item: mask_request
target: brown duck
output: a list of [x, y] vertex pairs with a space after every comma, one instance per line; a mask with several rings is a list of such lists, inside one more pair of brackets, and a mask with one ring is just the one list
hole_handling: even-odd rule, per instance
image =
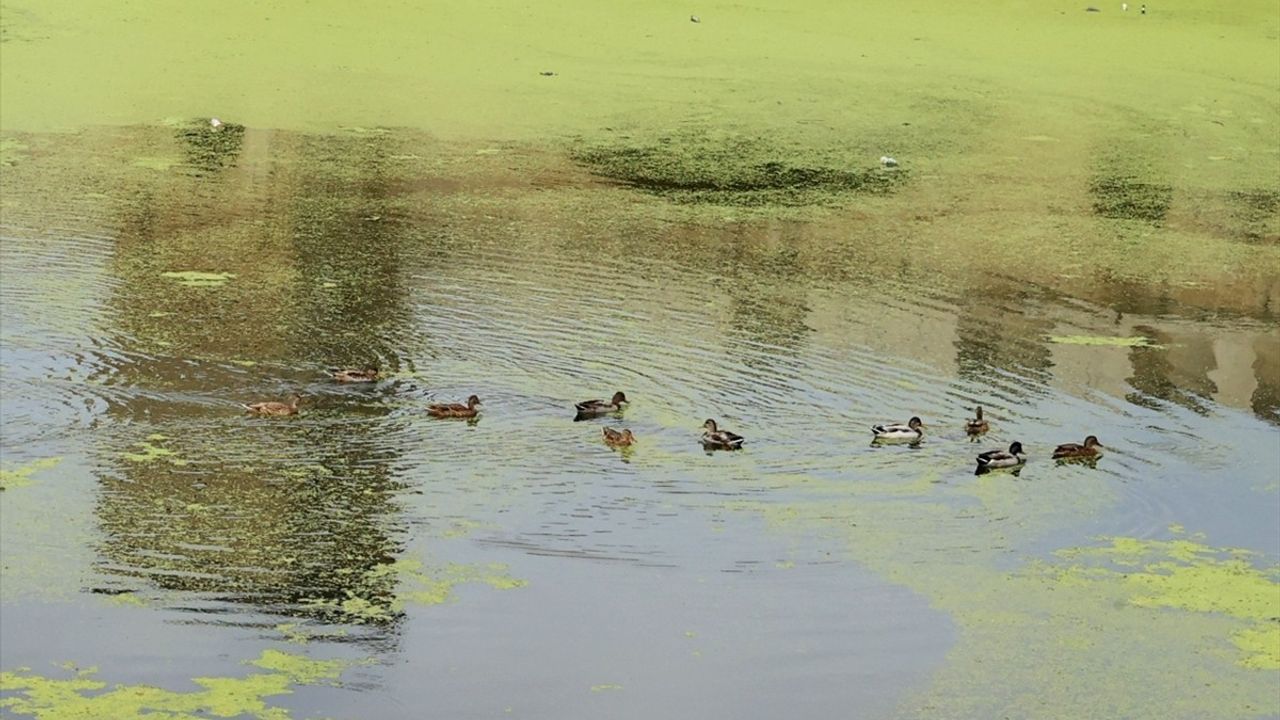
[[611, 428], [605, 427], [602, 430], [603, 439], [606, 445], [617, 448], [624, 447], [629, 447], [635, 443], [635, 437], [630, 429], [624, 429], [620, 431]]
[[345, 383], [369, 383], [376, 382], [379, 378], [380, 374], [378, 370], [374, 368], [330, 368], [328, 371], [331, 377], [338, 382]]
[[598, 399], [586, 400], [575, 404], [576, 415], [574, 420], [580, 420], [592, 418], [621, 410], [623, 404], [630, 403], [623, 392], [617, 391], [608, 402]]
[[449, 404], [432, 404], [428, 406], [427, 411], [432, 417], [443, 418], [472, 418], [477, 416], [479, 411], [477, 407], [481, 402], [477, 395], [471, 395], [465, 405], [457, 403]]
[[284, 416], [293, 415], [298, 412], [298, 406], [301, 400], [301, 396], [297, 394], [290, 395], [289, 402], [268, 401], [241, 405], [248, 412], [261, 415], [276, 416]]
[[1052, 459], [1088, 458], [1093, 458], [1099, 456], [1103, 447], [1096, 436], [1090, 435], [1085, 440], [1083, 444], [1068, 443], [1057, 446], [1053, 452]]
[[979, 435], [985, 433], [989, 430], [989, 424], [984, 418], [981, 406], [975, 407], [976, 417], [967, 421], [966, 426], [966, 432], [970, 435]]

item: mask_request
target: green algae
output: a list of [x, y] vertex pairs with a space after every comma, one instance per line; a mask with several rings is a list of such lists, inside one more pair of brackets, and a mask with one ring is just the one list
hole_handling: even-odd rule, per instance
[[606, 684], [600, 684], [590, 686], [590, 692], [602, 692], [622, 690], [624, 686], [617, 684], [613, 684], [610, 683]]
[[27, 670], [0, 672], [0, 690], [11, 694], [0, 700], [0, 707], [14, 714], [32, 716], [41, 720], [96, 720], [103, 717], [118, 720], [196, 720], [203, 717], [254, 718], [261, 720], [286, 720], [292, 716], [285, 708], [268, 706], [266, 698], [293, 693], [296, 685], [314, 685], [336, 681], [349, 662], [341, 660], [312, 660], [303, 656], [267, 649], [257, 658], [246, 663], [267, 671], [242, 677], [196, 677], [191, 681], [201, 689], [183, 692], [144, 685], [116, 685], [107, 691], [107, 683], [94, 678], [97, 668], [79, 669], [73, 677], [58, 679], [36, 675]]
[[173, 279], [180, 284], [189, 287], [220, 287], [237, 275], [227, 272], [176, 271], [161, 272], [162, 277]]
[[503, 564], [474, 565], [449, 563], [439, 567], [427, 567], [417, 559], [403, 559], [380, 565], [368, 571], [339, 599], [323, 599], [313, 598], [302, 601], [307, 608], [328, 615], [334, 615], [343, 621], [359, 623], [382, 623], [393, 619], [411, 605], [428, 606], [452, 601], [455, 587], [462, 584], [482, 584], [498, 590], [515, 589], [527, 585], [526, 581], [511, 577]]
[[36, 473], [54, 467], [63, 460], [59, 456], [37, 460], [15, 468], [7, 470], [0, 469], [0, 490], [16, 489], [29, 486], [34, 482], [30, 477]]
[[1138, 347], [1161, 347], [1152, 343], [1150, 339], [1142, 336], [1128, 337], [1072, 335], [1070, 336], [1049, 336], [1050, 342], [1061, 344], [1093, 346]]
[[175, 466], [187, 466], [188, 461], [180, 458], [176, 452], [153, 443], [163, 442], [169, 438], [161, 434], [151, 434], [143, 441], [135, 442], [133, 446], [139, 448], [140, 452], [124, 452], [120, 456], [132, 463], [151, 463], [159, 460], [163, 460]]
[[1047, 567], [1042, 570], [1058, 583], [1090, 587], [1105, 583], [1122, 587], [1127, 596], [1126, 603], [1136, 607], [1220, 614], [1250, 622], [1249, 627], [1231, 632], [1230, 638], [1244, 653], [1238, 663], [1249, 668], [1280, 668], [1280, 643], [1274, 643], [1280, 617], [1280, 566], [1264, 570], [1254, 567], [1249, 560], [1253, 553], [1240, 549], [1210, 547], [1185, 538], [1166, 541], [1128, 538], [1107, 538], [1110, 544], [1099, 547], [1073, 548], [1057, 552], [1059, 557], [1072, 561], [1072, 565]]
[[[1060, 718], [1064, 707], [1078, 718], [1146, 718], [1249, 716], [1279, 712], [1270, 682], [1259, 672], [1273, 661], [1266, 651], [1270, 623], [1226, 614], [1229, 607], [1251, 614], [1266, 613], [1266, 592], [1279, 601], [1272, 572], [1238, 566], [1252, 555], [1206, 546], [1197, 535], [1178, 535], [1164, 542], [1117, 538], [1103, 548], [1065, 548], [1058, 553], [1061, 565], [1030, 561], [1010, 569], [1008, 549], [1026, 546], [1045, 533], [1084, 522], [1116, 500], [1114, 489], [1096, 474], [1080, 470], [1026, 483], [999, 482], [986, 476], [961, 484], [921, 481], [897, 485], [872, 482], [850, 486], [812, 478], [789, 485], [800, 495], [785, 503], [733, 502], [729, 508], [760, 514], [774, 531], [821, 535], [844, 546], [855, 561], [921, 594], [956, 624], [956, 642], [926, 688], [908, 697], [899, 708], [900, 717], [989, 717]], [[1164, 562], [1186, 569], [1177, 574], [1165, 567], [1145, 568]], [[1219, 590], [1207, 584], [1229, 583]]]

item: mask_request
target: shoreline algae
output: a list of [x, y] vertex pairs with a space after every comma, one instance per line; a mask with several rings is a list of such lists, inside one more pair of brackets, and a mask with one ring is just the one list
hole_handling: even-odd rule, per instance
[[28, 669], [0, 672], [0, 691], [9, 695], [0, 699], [0, 707], [12, 713], [31, 716], [41, 720], [87, 720], [91, 718], [111, 718], [115, 720], [141, 720], [145, 718], [165, 718], [169, 720], [195, 720], [201, 717], [248, 717], [260, 720], [286, 720], [294, 716], [285, 708], [268, 705], [265, 700], [271, 697], [292, 694], [296, 686], [327, 684], [338, 681], [343, 669], [355, 663], [344, 660], [313, 660], [305, 656], [266, 648], [258, 658], [245, 663], [267, 671], [240, 677], [195, 677], [191, 681], [202, 689], [187, 691], [169, 690], [147, 685], [116, 685], [108, 689], [108, 682], [95, 679], [98, 668], [79, 669], [71, 678], [57, 679], [36, 675]]

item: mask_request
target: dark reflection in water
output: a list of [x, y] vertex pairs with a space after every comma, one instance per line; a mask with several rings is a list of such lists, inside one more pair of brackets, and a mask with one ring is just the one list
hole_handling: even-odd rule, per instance
[[1041, 310], [1032, 292], [995, 284], [978, 286], [957, 302], [957, 326], [955, 335], [956, 363], [960, 377], [977, 381], [996, 382], [1003, 376], [1028, 376], [1042, 381], [1048, 378], [1052, 364], [1051, 352], [1044, 340], [1053, 330], [1054, 320]]
[[194, 174], [200, 175], [213, 173], [234, 165], [239, 154], [244, 140], [245, 129], [243, 125], [231, 123], [219, 123], [204, 122], [178, 129], [175, 133], [182, 143], [187, 164]]
[[[272, 613], [344, 621], [343, 604], [355, 598], [376, 608], [363, 614], [383, 622], [393, 620], [396, 576], [378, 569], [395, 561], [403, 531], [395, 497], [406, 488], [393, 476], [401, 445], [379, 441], [390, 423], [383, 388], [341, 388], [327, 384], [319, 370], [327, 364], [380, 366], [389, 374], [401, 365], [386, 339], [407, 316], [401, 249], [391, 211], [384, 207], [386, 146], [377, 138], [307, 140], [264, 133], [242, 146], [247, 163], [233, 164], [242, 136], [225, 127], [182, 134], [211, 153], [191, 160], [204, 169], [215, 154], [228, 177], [216, 184], [199, 174], [142, 183], [142, 192], [120, 199], [118, 231], [111, 266], [116, 281], [107, 305], [117, 336], [104, 342], [111, 347], [144, 349], [119, 353], [97, 374], [101, 382], [126, 389], [109, 405], [108, 418], [149, 420], [147, 437], [113, 432], [120, 445], [108, 447], [98, 514], [106, 536], [99, 548], [104, 572], [117, 579], [110, 585], [135, 590], [139, 579], [163, 590], [188, 592], [204, 613], [247, 604]], [[306, 417], [274, 421], [245, 418], [230, 403], [303, 390], [309, 415], [340, 405], [355, 405], [358, 412], [343, 422], [311, 422]], [[229, 277], [192, 281], [163, 274], [188, 271]]]

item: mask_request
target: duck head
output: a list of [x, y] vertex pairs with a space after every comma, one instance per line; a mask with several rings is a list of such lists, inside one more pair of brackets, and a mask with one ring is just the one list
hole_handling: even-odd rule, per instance
[[469, 409], [474, 409], [476, 406], [481, 404], [481, 402], [477, 395], [472, 394], [467, 401], [467, 405]]
[[1022, 455], [1024, 451], [1021, 443], [1016, 441], [1010, 444], [1009, 450], [1010, 454], [1015, 455]]
[[1084, 447], [1088, 448], [1095, 447], [1103, 447], [1096, 436], [1091, 435], [1086, 438], [1084, 443]]
[[611, 400], [611, 404], [615, 406], [620, 406], [624, 403], [629, 403], [624, 393], [620, 391], [614, 393]]
[[708, 419], [704, 422], [703, 426], [708, 432], [713, 433], [717, 432], [717, 425], [715, 419]]
[[912, 417], [908, 423], [908, 427], [914, 430], [918, 430], [923, 427], [923, 423], [919, 417]]

